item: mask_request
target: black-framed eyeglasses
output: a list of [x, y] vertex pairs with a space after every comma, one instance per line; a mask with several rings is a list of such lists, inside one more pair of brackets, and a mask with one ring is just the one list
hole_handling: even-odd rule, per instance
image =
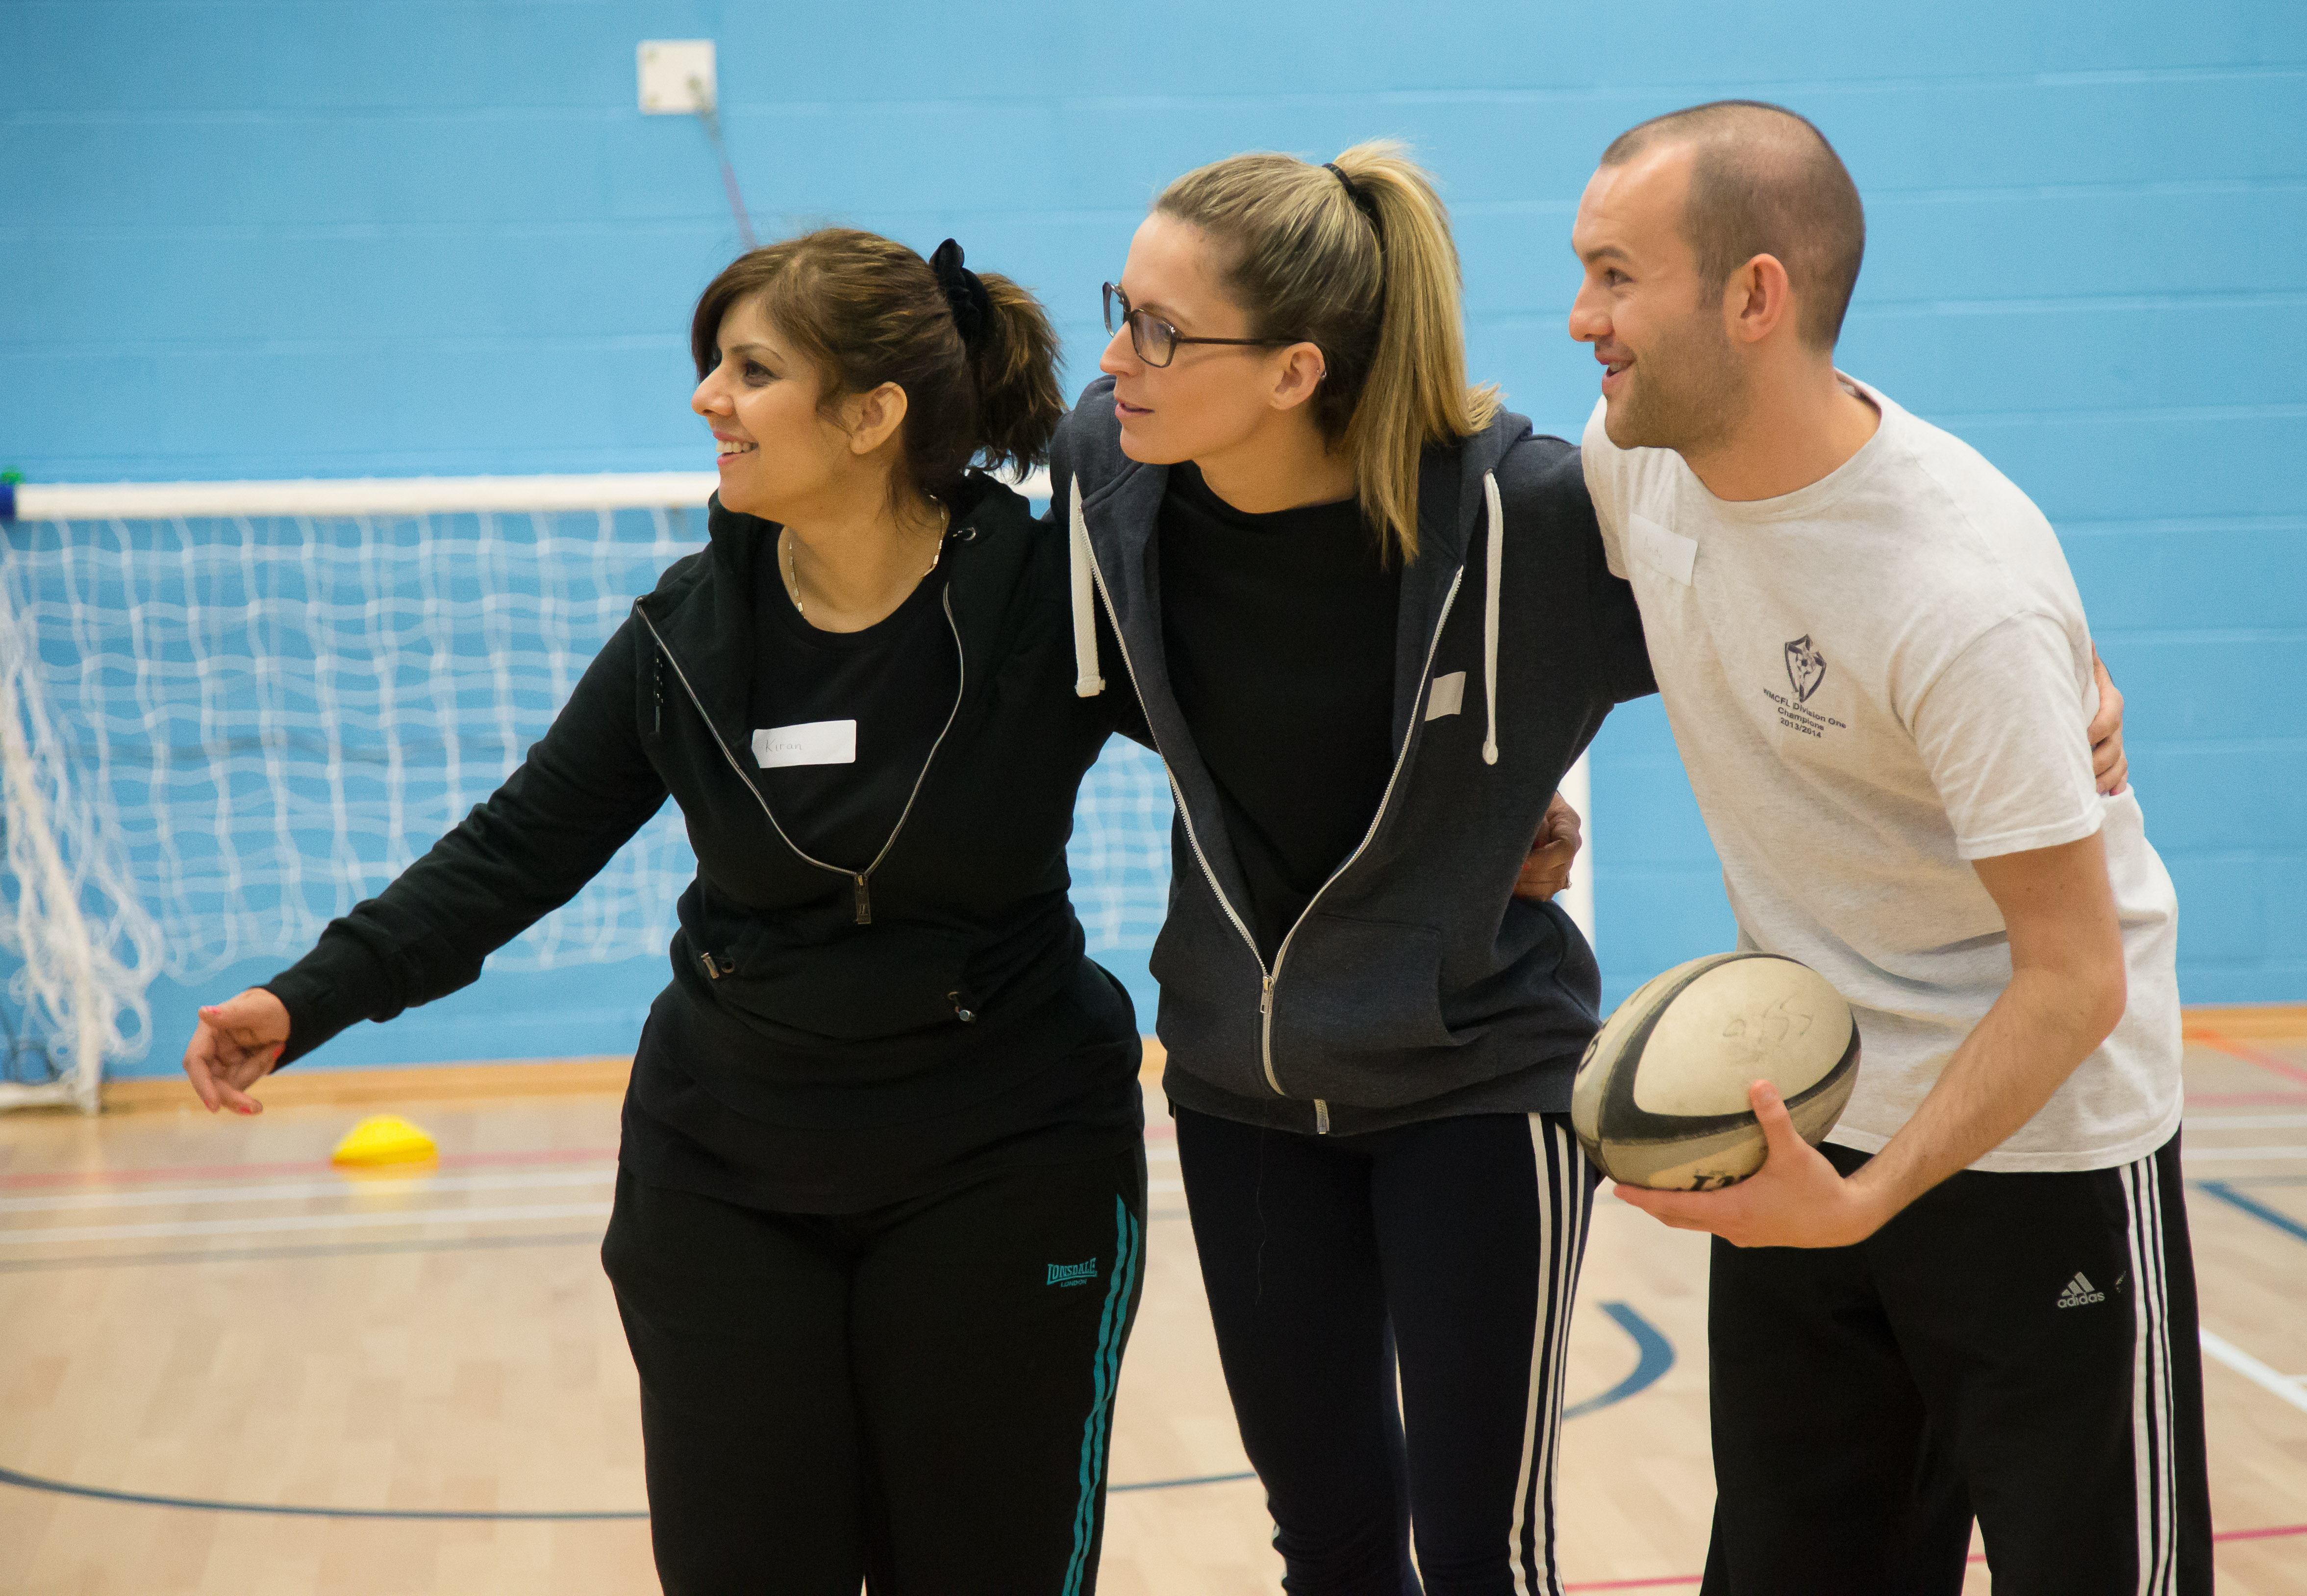
[[1129, 329], [1133, 348], [1138, 358], [1150, 367], [1166, 367], [1172, 362], [1178, 345], [1196, 344], [1271, 347], [1299, 341], [1294, 339], [1191, 337], [1180, 334], [1173, 325], [1145, 310], [1133, 309], [1120, 288], [1110, 281], [1102, 284], [1104, 322], [1110, 336], [1126, 324]]

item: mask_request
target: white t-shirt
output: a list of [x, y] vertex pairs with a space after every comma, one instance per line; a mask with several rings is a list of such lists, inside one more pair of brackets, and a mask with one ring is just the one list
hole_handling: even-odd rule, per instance
[[1797, 959], [1821, 972], [1852, 1005], [1861, 1031], [1862, 1066], [1832, 1142], [1875, 1152], [1906, 1123], [2011, 976], [2005, 924], [1968, 861], [2065, 844], [2102, 830], [2126, 950], [2129, 1007], [2116, 1029], [2023, 1128], [1971, 1167], [2002, 1172], [2107, 1168], [2151, 1153], [2176, 1130], [2182, 1106], [2174, 889], [2145, 833], [2136, 794], [2097, 794], [2085, 725], [2097, 701], [2084, 611], [2054, 531], [2032, 502], [1968, 445], [1852, 382], [1881, 411], [1874, 436], [1835, 473], [1791, 494], [1751, 503], [1716, 500], [1674, 450], [1613, 447], [1599, 404], [1583, 436], [1582, 458], [1612, 571], [1632, 581], [1665, 708], [1723, 870], [1744, 945]]

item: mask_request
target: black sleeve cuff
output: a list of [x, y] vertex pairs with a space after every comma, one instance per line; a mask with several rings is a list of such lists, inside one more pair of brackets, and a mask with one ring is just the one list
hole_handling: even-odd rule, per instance
[[331, 928], [316, 948], [296, 965], [260, 985], [280, 1000], [289, 1014], [290, 1037], [274, 1069], [285, 1068], [360, 1020], [388, 1018], [402, 1007], [388, 994], [389, 981], [368, 949]]

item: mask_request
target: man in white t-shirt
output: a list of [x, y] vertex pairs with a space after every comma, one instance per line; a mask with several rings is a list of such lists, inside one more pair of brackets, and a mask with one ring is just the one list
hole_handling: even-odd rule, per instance
[[1707, 1194], [1617, 1190], [1668, 1223], [1714, 1232], [1710, 1327], [1717, 1509], [1703, 1596], [1959, 1592], [1975, 1513], [1998, 1586], [2034, 1592], [2208, 1592], [2211, 1571], [2192, 1275], [2177, 1153], [2182, 1102], [2174, 893], [2131, 794], [2099, 794], [2081, 726], [2095, 699], [2092, 640], [2054, 533], [2029, 500], [1971, 449], [1835, 368], [1831, 353], [1864, 248], [1859, 195], [1824, 137], [1791, 112], [1734, 101], [1662, 116], [1614, 142], [1582, 199], [1573, 238], [1585, 274], [1569, 326], [1607, 367], [1582, 456], [1611, 569], [1633, 582], [1664, 705], [1719, 855], [1744, 945], [1802, 960], [1852, 1004], [1864, 1050], [1854, 1096], [1822, 1151], [1804, 1145], [1767, 1083], [1752, 1094], [1771, 1142], [1764, 1168], [1745, 1183]]

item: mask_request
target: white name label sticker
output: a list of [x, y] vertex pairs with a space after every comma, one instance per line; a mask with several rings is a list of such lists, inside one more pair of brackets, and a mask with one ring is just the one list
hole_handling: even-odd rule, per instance
[[856, 722], [853, 718], [793, 725], [782, 727], [756, 730], [752, 735], [752, 751], [759, 768], [767, 768], [811, 765], [844, 764], [855, 762]]
[[1428, 721], [1458, 714], [1462, 711], [1466, 676], [1466, 672], [1459, 671], [1438, 675], [1433, 679], [1424, 718]]
[[1653, 570], [1685, 586], [1693, 586], [1693, 573], [1698, 544], [1639, 515], [1629, 516], [1630, 540], [1635, 553]]

